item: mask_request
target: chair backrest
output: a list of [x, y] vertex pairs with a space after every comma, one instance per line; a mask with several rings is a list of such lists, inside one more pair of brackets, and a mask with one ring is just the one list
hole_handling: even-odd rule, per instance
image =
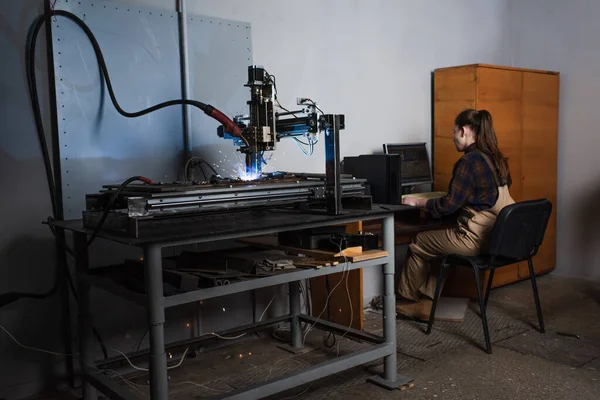
[[514, 203], [503, 208], [498, 216], [493, 229], [490, 246], [490, 256], [524, 260], [536, 254], [543, 241], [549, 218], [552, 212], [552, 203], [546, 199], [538, 199]]

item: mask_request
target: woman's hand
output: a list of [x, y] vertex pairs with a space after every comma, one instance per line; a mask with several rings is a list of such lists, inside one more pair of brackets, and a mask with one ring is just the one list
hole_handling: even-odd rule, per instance
[[414, 197], [412, 196], [408, 196], [402, 199], [402, 204], [405, 205], [416, 207], [424, 208], [426, 207], [427, 199]]

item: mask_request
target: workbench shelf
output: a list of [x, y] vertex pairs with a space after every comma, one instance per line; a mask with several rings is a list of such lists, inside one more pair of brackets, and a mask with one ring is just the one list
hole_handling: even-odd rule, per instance
[[[307, 322], [326, 330], [339, 333], [348, 331], [347, 336], [373, 343], [371, 348], [336, 358], [288, 375], [223, 395], [221, 399], [255, 399], [269, 396], [377, 359], [384, 359], [384, 373], [368, 380], [391, 390], [412, 382], [411, 378], [397, 375], [394, 276], [394, 215], [403, 209], [410, 212], [410, 208], [399, 206], [395, 208], [374, 206], [371, 210], [352, 210], [336, 215], [278, 210], [261, 210], [229, 213], [223, 224], [216, 218], [175, 235], [156, 236], [149, 238], [129, 238], [101, 232], [98, 237], [143, 249], [145, 294], [134, 292], [89, 268], [87, 240], [92, 231], [84, 228], [81, 220], [52, 222], [54, 228], [73, 232], [75, 245], [77, 282], [79, 297], [79, 339], [81, 368], [84, 381], [83, 400], [97, 400], [97, 390], [112, 399], [133, 399], [132, 394], [98, 372], [97, 365], [107, 362], [95, 363], [92, 348], [93, 331], [90, 312], [90, 287], [94, 285], [147, 308], [150, 340], [150, 348], [148, 353], [151, 399], [168, 399], [167, 349], [211, 338], [198, 338], [182, 343], [165, 344], [164, 336], [165, 308], [287, 283], [289, 287], [290, 315], [228, 330], [223, 335], [259, 330], [276, 323], [289, 322], [291, 333], [290, 351], [300, 351], [302, 347], [301, 322]], [[351, 262], [321, 268], [291, 269], [267, 276], [165, 296], [163, 286], [163, 264], [162, 249], [166, 247], [274, 234], [279, 232], [352, 223], [377, 219], [383, 220], [382, 229], [384, 256], [363, 261]], [[301, 314], [300, 297], [300, 281], [345, 271], [371, 267], [383, 264], [384, 285], [383, 336], [378, 336], [310, 316]], [[231, 224], [232, 219], [238, 220], [236, 224]], [[118, 357], [110, 362], [119, 361]]]
[[[168, 308], [200, 301], [249, 291], [260, 288], [264, 288], [336, 273], [386, 264], [392, 262], [389, 256], [385, 256], [364, 261], [341, 263], [335, 266], [314, 269], [296, 268], [281, 271], [269, 276], [261, 276], [220, 286], [197, 289], [164, 296], [164, 307]], [[134, 291], [114, 280], [113, 276], [107, 276], [96, 269], [86, 273], [83, 278], [87, 280], [89, 284], [123, 298], [141, 306], [146, 306], [149, 297], [145, 294]]]

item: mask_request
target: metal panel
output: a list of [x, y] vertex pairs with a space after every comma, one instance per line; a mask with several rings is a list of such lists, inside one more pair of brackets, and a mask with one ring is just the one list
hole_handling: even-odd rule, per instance
[[[130, 176], [143, 175], [157, 181], [177, 180], [177, 170], [183, 145], [182, 120], [181, 107], [175, 106], [133, 119], [121, 116], [112, 105], [100, 74], [91, 44], [81, 29], [68, 19], [59, 17], [52, 23], [61, 165], [65, 219], [80, 218], [85, 202], [84, 194], [97, 191], [102, 184], [119, 183]], [[103, 52], [118, 102], [127, 111], [137, 111], [164, 101], [181, 98], [181, 82], [177, 16], [175, 12], [162, 11], [110, 1], [71, 1], [61, 2], [62, 8], [79, 16], [90, 28], [96, 37]]]
[[[247, 83], [247, 67], [252, 64], [251, 27], [249, 23], [202, 16], [188, 15], [189, 51], [191, 98], [211, 104], [231, 117], [240, 114], [247, 114], [247, 102], [249, 98], [249, 89], [243, 85]], [[192, 110], [191, 118], [192, 124], [190, 128], [192, 140], [193, 155], [202, 157], [208, 160], [222, 176], [237, 176], [238, 172], [236, 169], [244, 159], [242, 154], [235, 149], [231, 140], [224, 140], [217, 136], [218, 122], [204, 117], [199, 110]]]

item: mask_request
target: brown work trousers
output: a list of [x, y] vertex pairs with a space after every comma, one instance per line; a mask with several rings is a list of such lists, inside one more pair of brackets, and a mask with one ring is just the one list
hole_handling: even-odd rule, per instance
[[397, 294], [404, 299], [418, 301], [423, 295], [432, 299], [434, 295], [437, 282], [437, 271], [431, 271], [431, 260], [450, 254], [454, 254], [466, 256], [474, 256], [479, 254], [489, 246], [490, 234], [499, 212], [506, 206], [514, 203], [507, 186], [498, 187], [499, 195], [495, 205], [490, 209], [482, 211], [476, 211], [466, 206], [458, 219], [457, 227], [443, 230], [420, 232], [409, 246], [409, 254], [400, 274]]

